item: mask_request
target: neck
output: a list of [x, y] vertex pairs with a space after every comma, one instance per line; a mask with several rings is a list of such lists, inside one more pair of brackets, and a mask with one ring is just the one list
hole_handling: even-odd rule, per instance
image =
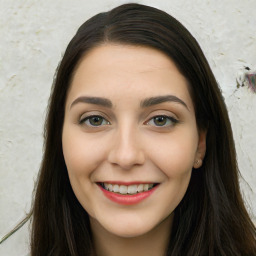
[[96, 220], [91, 220], [91, 224], [93, 236], [93, 240], [96, 256], [126, 256], [141, 255], [154, 256], [156, 255], [161, 256], [165, 256], [170, 236], [173, 217], [173, 214], [163, 221], [156, 227], [152, 230], [147, 233], [140, 236], [134, 237], [120, 237], [113, 234], [104, 229]]

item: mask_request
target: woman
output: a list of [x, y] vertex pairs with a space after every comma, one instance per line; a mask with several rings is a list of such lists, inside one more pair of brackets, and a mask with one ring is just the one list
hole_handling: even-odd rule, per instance
[[31, 242], [31, 255], [113, 255], [186, 255], [256, 255], [255, 229], [245, 209], [239, 189], [237, 164], [231, 128], [225, 105], [216, 81], [204, 56], [197, 42], [181, 24], [169, 15], [154, 8], [136, 4], [125, 4], [108, 12], [96, 15], [82, 25], [68, 46], [58, 69], [50, 100], [45, 129], [45, 149], [34, 200]]

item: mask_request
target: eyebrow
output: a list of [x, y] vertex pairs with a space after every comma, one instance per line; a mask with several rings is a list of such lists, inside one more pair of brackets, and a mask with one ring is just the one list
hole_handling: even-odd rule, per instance
[[93, 97], [81, 96], [83, 97], [79, 97], [73, 101], [70, 107], [70, 108], [74, 105], [78, 103], [86, 103], [98, 105], [110, 108], [112, 108], [113, 105], [111, 101], [108, 99], [100, 97]]
[[189, 110], [188, 107], [184, 101], [183, 101], [179, 98], [173, 95], [165, 95], [163, 96], [151, 97], [146, 99], [141, 102], [140, 106], [143, 108], [149, 107], [155, 105], [166, 102], [173, 102], [178, 103], [184, 106], [185, 107]]
[[[179, 98], [173, 95], [166, 95], [162, 96], [159, 96], [147, 98], [142, 101], [141, 100], [140, 107], [142, 108], [146, 108], [155, 105], [160, 104], [166, 102], [173, 102], [181, 104], [189, 110], [185, 102], [183, 101]], [[108, 99], [107, 98], [97, 97], [81, 96], [74, 100], [71, 105], [70, 108], [74, 106], [75, 104], [80, 103], [86, 103], [98, 105], [109, 108], [112, 108], [113, 106], [112, 102]]]

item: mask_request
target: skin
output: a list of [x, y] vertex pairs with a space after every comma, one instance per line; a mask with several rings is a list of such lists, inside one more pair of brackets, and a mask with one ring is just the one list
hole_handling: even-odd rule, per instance
[[[205, 153], [205, 132], [200, 132], [197, 128], [193, 104], [188, 88], [188, 83], [186, 79], [178, 70], [172, 60], [159, 51], [146, 47], [108, 44], [104, 44], [93, 49], [82, 59], [75, 73], [67, 96], [62, 138], [64, 156], [72, 188], [80, 203], [89, 214], [96, 254], [105, 256], [132, 255], [139, 252], [143, 255], [164, 255], [170, 234], [174, 210], [182, 199], [186, 191], [190, 180], [192, 169], [200, 167]], [[114, 202], [105, 197], [97, 183], [107, 181], [139, 182], [158, 183], [157, 189], [147, 198], [135, 205], [121, 205]], [[180, 99], [183, 103], [172, 100], [149, 106], [141, 107], [141, 102], [151, 97], [165, 96], [171, 95]], [[100, 97], [108, 99], [112, 104], [112, 108], [98, 104], [85, 102], [76, 99], [83, 97]], [[96, 127], [93, 118], [87, 118], [93, 115], [102, 116]], [[154, 117], [169, 116], [158, 119]]]

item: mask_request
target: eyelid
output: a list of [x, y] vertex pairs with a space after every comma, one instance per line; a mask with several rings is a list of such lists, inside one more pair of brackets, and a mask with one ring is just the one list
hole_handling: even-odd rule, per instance
[[[108, 117], [107, 117], [102, 113], [96, 112], [92, 113], [94, 112], [88, 112], [90, 113], [85, 113], [79, 118], [78, 122], [80, 125], [84, 125], [90, 127], [97, 128], [98, 126], [98, 128], [103, 126], [111, 124]], [[108, 123], [106, 124], [105, 124], [97, 126], [96, 125], [94, 126], [89, 124], [85, 124], [85, 122], [91, 118], [93, 118], [94, 117], [99, 117], [103, 119]]]
[[85, 117], [79, 121], [81, 122], [79, 123], [83, 123], [91, 118], [95, 117], [99, 117], [106, 121], [107, 121], [108, 125], [109, 124], [111, 123], [105, 118], [99, 115], [93, 115]]
[[100, 111], [86, 111], [79, 115], [79, 121], [80, 121], [87, 118], [95, 116], [99, 116], [107, 120], [111, 119], [104, 113]]
[[149, 123], [153, 120], [158, 117], [163, 117], [169, 119], [169, 121], [172, 123], [165, 125], [167, 124], [161, 125], [163, 126], [159, 125], [151, 125], [158, 128], [167, 128], [175, 126], [176, 124], [180, 122], [178, 119], [171, 115], [163, 114], [158, 114], [156, 115], [155, 115], [148, 119], [145, 123], [146, 125], [150, 125]]

